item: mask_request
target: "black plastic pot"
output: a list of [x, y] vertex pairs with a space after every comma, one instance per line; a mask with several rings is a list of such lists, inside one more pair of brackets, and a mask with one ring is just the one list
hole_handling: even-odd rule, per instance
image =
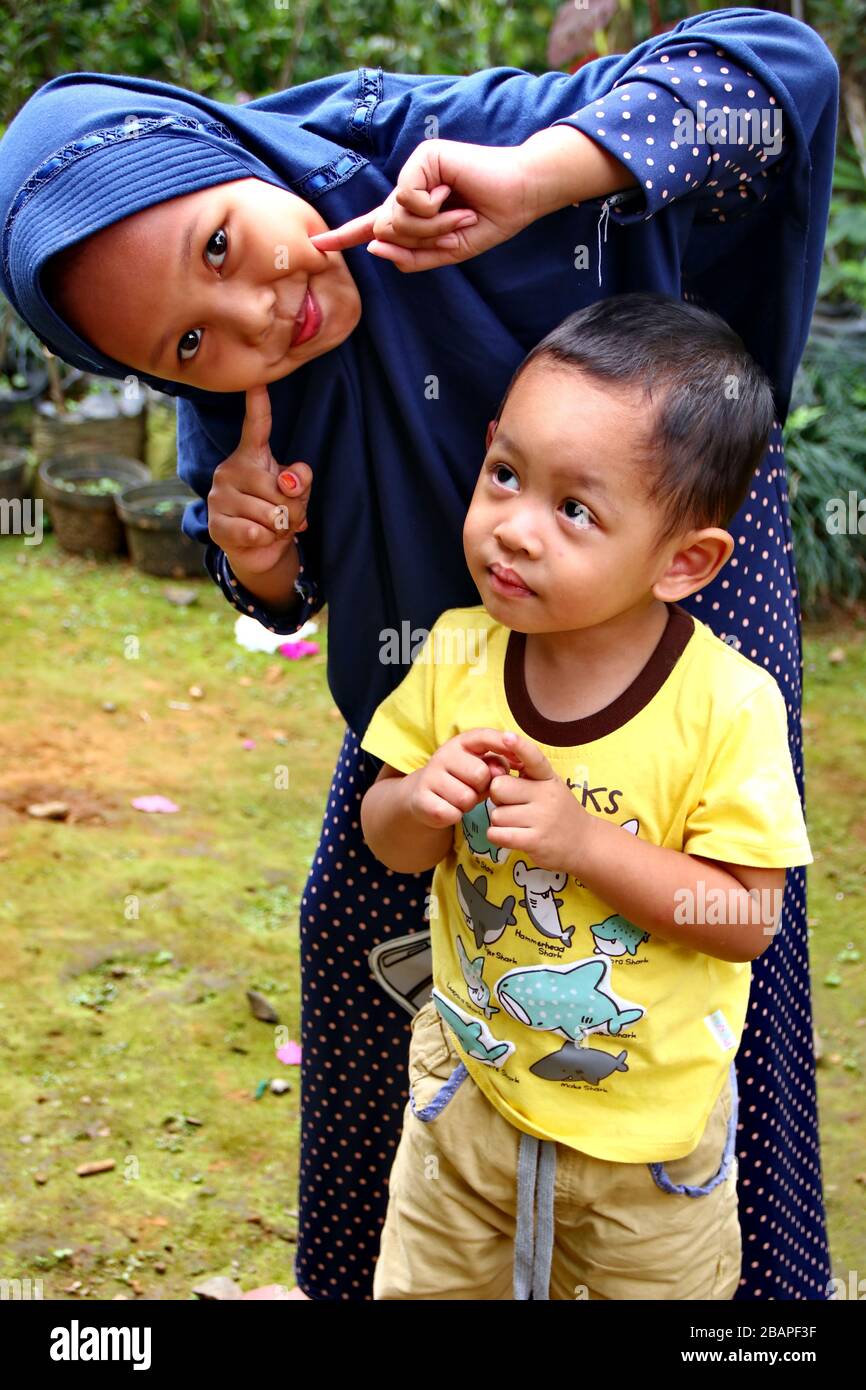
[[197, 495], [177, 479], [129, 485], [114, 499], [118, 515], [125, 525], [129, 552], [136, 567], [146, 573], [162, 577], [200, 577], [204, 572], [204, 546], [183, 534], [180, 523], [186, 506]]
[[[28, 353], [23, 364], [17, 365], [8, 360], [2, 365], [5, 375], [20, 374], [24, 379], [27, 385], [16, 387], [6, 384], [0, 385], [0, 416], [14, 410], [23, 403], [35, 402], [45, 393], [49, 385], [49, 375], [43, 361]], [[64, 394], [70, 395], [76, 384], [84, 375], [82, 370], [61, 362], [59, 366], [60, 386]]]
[[[63, 457], [46, 460], [39, 468], [39, 481], [60, 546], [73, 553], [107, 557], [125, 551], [125, 535], [115, 504], [115, 495], [126, 485], [151, 479], [149, 469], [139, 460], [108, 454], [95, 454], [86, 461]], [[116, 493], [103, 484], [104, 490], [96, 492], [102, 480], [109, 480], [116, 485]]]
[[26, 448], [2, 446], [0, 450], [0, 499], [12, 501], [17, 500], [22, 501], [30, 495], [28, 472], [28, 454]]
[[12, 410], [21, 403], [33, 401], [39, 397], [46, 389], [48, 382], [48, 374], [44, 367], [36, 366], [28, 366], [26, 370], [20, 374], [26, 382], [26, 386], [14, 387], [4, 384], [0, 388], [0, 413]]

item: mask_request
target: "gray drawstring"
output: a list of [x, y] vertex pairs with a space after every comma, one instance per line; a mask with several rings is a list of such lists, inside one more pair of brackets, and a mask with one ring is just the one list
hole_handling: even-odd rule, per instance
[[606, 199], [602, 206], [602, 210], [598, 225], [598, 283], [600, 288], [602, 285], [602, 238], [601, 233], [602, 223], [604, 223], [604, 240], [606, 245], [607, 239], [608, 224], [610, 212], [610, 199]]
[[[549, 1291], [554, 1229], [554, 1194], [556, 1159], [556, 1145], [550, 1141], [540, 1141], [531, 1135], [521, 1131], [518, 1158], [517, 1181], [517, 1214], [515, 1242], [513, 1287], [515, 1301], [527, 1301], [531, 1292], [533, 1301], [549, 1300]], [[533, 1232], [536, 1194], [538, 1207], [537, 1229]]]

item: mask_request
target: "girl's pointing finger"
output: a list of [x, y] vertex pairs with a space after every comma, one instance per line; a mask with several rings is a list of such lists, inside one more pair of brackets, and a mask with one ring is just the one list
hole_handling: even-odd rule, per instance
[[329, 229], [311, 236], [310, 240], [315, 247], [322, 251], [334, 251], [361, 244], [371, 239], [373, 235], [373, 226], [382, 209], [378, 207], [367, 213], [351, 220], [337, 228]]

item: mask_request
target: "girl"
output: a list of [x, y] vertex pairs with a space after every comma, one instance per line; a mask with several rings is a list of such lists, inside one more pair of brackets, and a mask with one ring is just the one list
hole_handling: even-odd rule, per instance
[[[466, 76], [405, 75], [360, 67], [234, 108], [161, 82], [84, 72], [57, 77], [29, 98], [0, 144], [1, 288], [49, 349], [92, 373], [136, 377], [177, 397], [179, 472], [199, 493], [184, 528], [205, 544], [208, 569], [230, 602], [279, 631], [291, 631], [328, 602], [330, 690], [348, 724], [301, 909], [303, 1092], [297, 1297], [367, 1300], [405, 1098], [409, 1016], [371, 975], [368, 953], [422, 930], [430, 875], [400, 875], [383, 868], [363, 844], [357, 810], [379, 766], [358, 748], [373, 710], [404, 676], [412, 647], [444, 609], [478, 602], [460, 542], [486, 428], [519, 360], [565, 314], [610, 293], [652, 289], [702, 302], [728, 319], [772, 380], [778, 417], [770, 446], [732, 530], [738, 550], [722, 576], [683, 605], [776, 677], [787, 703], [791, 752], [802, 794], [799, 615], [781, 433], [816, 294], [834, 158], [838, 71], [823, 41], [805, 24], [774, 12], [730, 8], [690, 18], [625, 55], [602, 58], [571, 74], [498, 68]], [[780, 934], [755, 967], [748, 1021], [736, 1065], [743, 1112], [737, 1140], [743, 1268], [737, 1299], [826, 1298], [829, 1279], [815, 1097], [804, 870], [789, 871]], [[292, 527], [276, 525], [280, 503]]]

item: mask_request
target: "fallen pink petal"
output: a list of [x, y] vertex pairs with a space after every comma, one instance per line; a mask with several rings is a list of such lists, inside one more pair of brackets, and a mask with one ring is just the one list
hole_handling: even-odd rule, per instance
[[301, 1046], [296, 1042], [291, 1040], [277, 1050], [276, 1055], [278, 1060], [288, 1065], [300, 1065], [302, 1053]]
[[288, 659], [298, 659], [305, 656], [317, 654], [320, 649], [318, 643], [300, 640], [283, 643], [276, 649], [280, 654]]
[[164, 796], [158, 795], [145, 795], [133, 799], [131, 803], [134, 808], [144, 812], [153, 813], [174, 813], [179, 811], [179, 806]]

